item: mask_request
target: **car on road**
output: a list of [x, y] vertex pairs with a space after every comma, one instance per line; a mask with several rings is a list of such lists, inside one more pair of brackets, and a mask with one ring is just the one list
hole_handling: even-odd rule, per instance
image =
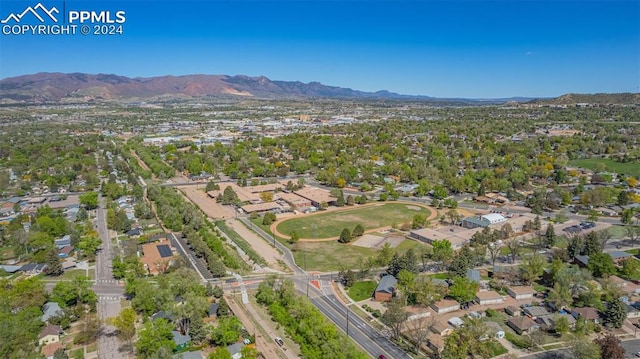
[[380, 354], [378, 357], [378, 359], [386, 359], [386, 356], [384, 354]]
[[640, 357], [640, 351], [633, 354], [637, 357]]
[[276, 343], [280, 346], [283, 346], [284, 344], [283, 340], [281, 340], [283, 339], [279, 337], [275, 337], [275, 339], [274, 339]]

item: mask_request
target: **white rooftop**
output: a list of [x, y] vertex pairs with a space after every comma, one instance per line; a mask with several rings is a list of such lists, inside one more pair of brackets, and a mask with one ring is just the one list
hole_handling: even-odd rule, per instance
[[487, 220], [491, 223], [496, 223], [504, 221], [506, 221], [506, 218], [500, 214], [498, 213], [490, 213], [488, 214], [482, 215], [481, 217]]

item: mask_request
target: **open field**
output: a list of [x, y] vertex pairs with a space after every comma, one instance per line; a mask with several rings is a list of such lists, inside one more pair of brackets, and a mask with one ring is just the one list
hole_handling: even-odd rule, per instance
[[[320, 242], [299, 242], [295, 244], [295, 248], [293, 252], [296, 263], [306, 270], [323, 271], [321, 272], [337, 271], [343, 268], [356, 268], [360, 257], [364, 262], [369, 257], [376, 255], [377, 251], [376, 249], [361, 247], [350, 244], [342, 244], [335, 241], [324, 241]], [[425, 245], [413, 240], [404, 240], [394, 251], [401, 254], [411, 249], [419, 253], [418, 247]]]
[[428, 217], [433, 213], [425, 207], [400, 203], [376, 203], [374, 204], [339, 210], [311, 214], [284, 220], [280, 222], [276, 225], [276, 231], [284, 236], [288, 236], [294, 229], [302, 239], [325, 239], [338, 237], [344, 228], [349, 228], [351, 231], [357, 224], [361, 224], [366, 230], [371, 230], [411, 222], [415, 214], [421, 213]]
[[621, 163], [610, 159], [600, 158], [593, 158], [589, 159], [584, 159], [570, 160], [568, 165], [573, 166], [580, 167], [592, 170], [595, 170], [597, 164], [602, 162], [605, 166], [606, 171], [611, 172], [619, 173], [629, 175], [636, 177], [640, 176], [640, 162], [633, 162]]

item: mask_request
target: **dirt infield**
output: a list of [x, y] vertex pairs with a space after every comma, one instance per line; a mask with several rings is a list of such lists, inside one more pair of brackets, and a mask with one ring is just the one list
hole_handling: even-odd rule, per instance
[[[377, 202], [361, 205], [354, 207], [350, 207], [335, 209], [330, 209], [330, 211], [340, 212], [353, 210], [357, 208], [363, 208], [393, 203], [398, 204], [403, 204], [407, 206], [408, 209], [414, 209], [410, 207], [421, 207], [429, 210], [430, 214], [427, 220], [431, 221], [439, 217], [436, 209], [432, 207], [416, 203], [410, 203], [398, 201], [389, 201], [387, 202]], [[281, 238], [290, 239], [290, 235], [285, 235], [278, 231], [277, 228], [278, 224], [284, 221], [292, 218], [292, 216], [275, 221], [270, 227], [270, 229], [273, 234]], [[300, 241], [305, 242], [315, 242], [332, 241], [337, 240], [340, 236], [333, 236], [335, 237], [321, 238], [301, 238]], [[383, 231], [392, 229], [390, 225], [383, 227], [375, 228], [364, 231], [366, 234]], [[327, 212], [324, 212], [318, 212], [298, 215], [294, 218], [307, 217]]]
[[405, 240], [404, 236], [398, 234], [381, 236], [369, 234], [366, 234], [350, 244], [362, 247], [369, 248], [374, 248], [379, 249], [383, 247], [385, 243], [389, 243], [392, 248], [396, 247]]

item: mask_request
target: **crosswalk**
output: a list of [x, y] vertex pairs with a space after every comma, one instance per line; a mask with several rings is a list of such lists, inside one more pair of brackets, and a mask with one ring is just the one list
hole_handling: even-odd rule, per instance
[[98, 301], [109, 302], [115, 301], [119, 301], [121, 297], [119, 296], [98, 296]]
[[112, 279], [111, 279], [99, 279], [94, 282], [99, 283], [112, 283], [116, 284], [120, 281]]

